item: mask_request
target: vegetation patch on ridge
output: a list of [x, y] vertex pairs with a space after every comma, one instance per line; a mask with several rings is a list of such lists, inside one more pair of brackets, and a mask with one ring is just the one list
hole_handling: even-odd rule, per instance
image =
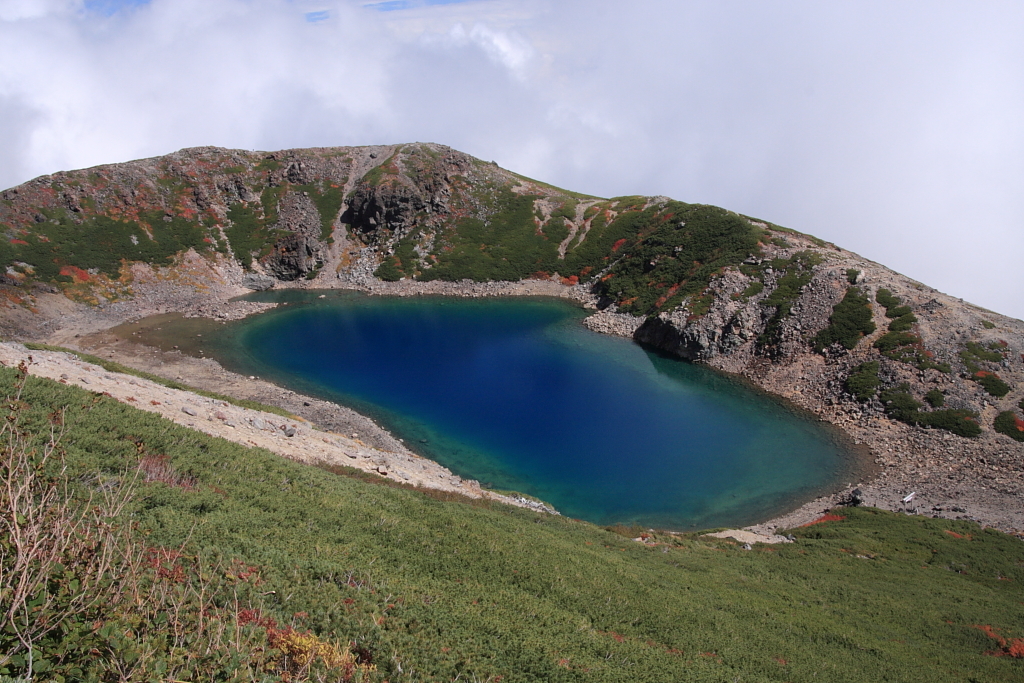
[[996, 432], [1006, 435], [1017, 441], [1024, 442], [1024, 421], [1019, 418], [1014, 411], [1002, 411], [995, 419], [994, 424], [994, 428]]
[[[714, 276], [727, 267], [734, 267], [753, 254], [759, 253], [759, 242], [764, 232], [736, 214], [716, 207], [671, 201], [641, 209], [643, 205], [620, 199], [617, 210], [628, 208], [605, 227], [591, 227], [596, 252], [566, 255], [566, 272], [579, 276], [581, 280], [602, 269], [602, 261], [612, 265], [596, 284], [597, 293], [618, 304], [621, 311], [640, 315], [648, 315], [673, 308], [686, 298], [701, 294]], [[600, 247], [607, 249], [598, 262], [584, 262], [603, 251]], [[584, 248], [592, 238], [589, 233]]]
[[975, 437], [981, 434], [978, 414], [971, 411], [960, 409], [948, 409], [928, 411], [922, 411], [923, 404], [913, 397], [908, 384], [904, 383], [883, 391], [879, 397], [885, 408], [886, 414], [891, 418], [913, 425], [943, 429], [964, 437]]
[[[813, 268], [821, 263], [821, 256], [809, 251], [801, 251], [786, 259], [774, 259], [767, 263], [774, 271], [781, 274], [777, 280], [776, 288], [760, 304], [774, 310], [763, 333], [759, 336], [758, 345], [770, 352], [779, 344], [783, 321], [791, 315], [793, 304], [813, 278]], [[760, 268], [753, 266], [741, 267], [741, 272], [763, 278], [765, 277], [763, 264]]]
[[816, 352], [821, 353], [833, 344], [838, 343], [847, 350], [853, 350], [862, 337], [874, 332], [876, 327], [872, 319], [871, 305], [867, 296], [858, 287], [849, 287], [846, 292], [842, 301], [835, 306], [829, 320], [829, 324], [816, 335], [812, 341], [812, 345]]
[[909, 306], [903, 305], [901, 299], [893, 295], [888, 289], [879, 288], [876, 293], [876, 301], [886, 309], [886, 316], [891, 319], [885, 334], [875, 341], [874, 345], [885, 357], [914, 366], [920, 370], [934, 369], [944, 373], [952, 372], [949, 363], [934, 360], [934, 354], [925, 348], [922, 339], [917, 335], [909, 331], [917, 321]]
[[[52, 210], [42, 209], [41, 213], [48, 219], [36, 225], [32, 233], [19, 234], [0, 240], [0, 268], [13, 268], [42, 281], [73, 281], [75, 270], [102, 273], [112, 279], [118, 278], [123, 261], [142, 261], [159, 265], [169, 265], [168, 260], [192, 247], [200, 252], [208, 249], [213, 240], [207, 238], [207, 230], [200, 222], [179, 216], [165, 217], [162, 211], [143, 212], [138, 220], [120, 220], [104, 216], [74, 220], [66, 209]], [[30, 269], [18, 266], [19, 262], [28, 264]]]
[[882, 382], [878, 376], [879, 366], [879, 361], [869, 361], [859, 365], [852, 370], [845, 383], [846, 389], [856, 397], [858, 401], [865, 402], [873, 398]]

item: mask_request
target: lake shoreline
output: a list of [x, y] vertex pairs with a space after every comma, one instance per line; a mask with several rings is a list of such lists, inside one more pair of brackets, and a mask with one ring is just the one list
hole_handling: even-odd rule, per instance
[[[750, 527], [762, 530], [789, 528], [812, 521], [830, 508], [847, 501], [852, 490], [859, 487], [863, 504], [889, 510], [973, 521], [1017, 534], [1024, 528], [1024, 510], [1014, 492], [999, 485], [985, 469], [969, 465], [944, 474], [941, 467], [922, 468], [921, 462], [933, 455], [927, 451], [906, 449], [915, 428], [877, 416], [853, 424], [828, 406], [810, 404], [750, 373], [732, 373], [711, 363], [712, 367], [740, 377], [776, 398], [786, 399], [847, 435], [861, 450], [863, 460], [877, 467], [877, 472], [838, 490], [811, 500], [787, 513]], [[83, 312], [67, 317], [43, 340], [88, 352], [167, 377], [193, 375], [191, 383], [200, 386], [209, 376], [208, 360], [193, 369], [183, 354], [134, 345], [109, 334], [117, 325], [157, 313], [180, 311], [184, 316], [224, 320], [240, 318], [267, 310], [271, 305], [231, 300], [239, 295], [252, 292], [238, 286], [212, 286], [197, 297], [195, 289], [189, 289], [186, 296], [165, 297], [154, 305], [138, 305], [132, 301], [116, 304], [103, 311]], [[503, 296], [556, 296], [595, 311], [596, 299], [578, 286], [568, 287], [552, 281], [530, 280], [514, 283], [409, 282], [404, 280], [396, 283], [339, 281], [326, 288], [321, 282], [297, 283], [279, 289], [352, 289], [372, 294], [402, 296], [435, 295], [478, 297]], [[232, 390], [222, 392], [242, 398], [260, 394], [272, 404], [289, 403], [283, 397], [287, 390], [258, 379], [256, 384], [238, 375], [223, 384]], [[631, 337], [637, 321], [608, 311], [586, 319], [588, 327], [603, 319], [600, 332]], [[913, 492], [914, 496], [908, 505], [901, 501]], [[893, 443], [899, 443], [903, 450], [893, 453]]]
[[[546, 297], [507, 297], [486, 301], [431, 295], [414, 300], [352, 293], [285, 292], [256, 294], [251, 300], [280, 303], [278, 308], [245, 322], [222, 324], [162, 316], [113, 329], [120, 338], [214, 359], [230, 372], [257, 376], [297, 392], [341, 404], [371, 418], [421, 456], [435, 460], [466, 479], [479, 479], [485, 488], [529, 492], [569, 515], [603, 525], [620, 524], [683, 530], [755, 522], [855, 480], [868, 462], [843, 435], [798, 407], [762, 392], [743, 379], [652, 351], [628, 339], [598, 334], [580, 324], [587, 312], [563, 300]], [[486, 356], [492, 368], [484, 371], [469, 359]]]

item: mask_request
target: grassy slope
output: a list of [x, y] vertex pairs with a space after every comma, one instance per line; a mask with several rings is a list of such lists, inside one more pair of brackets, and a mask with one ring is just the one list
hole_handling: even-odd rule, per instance
[[[1024, 678], [1024, 660], [985, 655], [999, 646], [974, 625], [990, 625], [1009, 637], [1024, 637], [1024, 545], [1012, 537], [965, 524], [851, 509], [845, 519], [797, 530], [797, 544], [747, 551], [727, 542], [687, 538], [651, 549], [586, 523], [500, 506], [491, 508], [437, 501], [419, 492], [384, 487], [285, 461], [271, 454], [211, 438], [105, 398], [98, 399], [86, 418], [81, 407], [96, 398], [89, 392], [33, 379], [24, 394], [40, 424], [55, 406], [70, 405], [66, 442], [75, 480], [89, 486], [98, 471], [119, 472], [135, 461], [140, 451], [168, 454], [177, 469], [200, 480], [194, 492], [150, 483], [138, 494], [135, 517], [149, 531], [148, 544], [173, 547], [180, 544], [258, 565], [265, 582], [264, 608], [280, 617], [306, 611], [312, 629], [367, 646], [390, 681], [455, 680], [574, 681], [810, 681], [1006, 681]], [[0, 371], [4, 394], [10, 393], [14, 371]]]

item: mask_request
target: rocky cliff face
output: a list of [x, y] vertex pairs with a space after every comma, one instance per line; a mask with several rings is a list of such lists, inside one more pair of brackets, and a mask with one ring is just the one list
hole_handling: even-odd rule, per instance
[[936, 481], [953, 476], [966, 460], [984, 469], [993, 486], [1024, 493], [1024, 323], [966, 304], [821, 240], [720, 209], [654, 197], [594, 198], [550, 187], [437, 144], [253, 152], [207, 148], [188, 149], [163, 157], [45, 176], [0, 194], [0, 256], [8, 333], [26, 335], [38, 298], [64, 296], [96, 309], [105, 306], [125, 311], [174, 310], [176, 298], [164, 295], [176, 286], [209, 298], [237, 292], [237, 286], [378, 287], [383, 279], [410, 288], [415, 281], [517, 281], [526, 278], [549, 280], [597, 303], [602, 312], [590, 322], [595, 329], [620, 333], [672, 354], [744, 376], [872, 444], [882, 467], [909, 457], [923, 476]]

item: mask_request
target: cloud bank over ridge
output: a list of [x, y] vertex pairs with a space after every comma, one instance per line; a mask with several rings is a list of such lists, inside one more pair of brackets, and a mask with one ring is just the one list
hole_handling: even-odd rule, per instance
[[1023, 4], [1001, 3], [643, 2], [520, 0], [363, 2], [287, 0], [0, 0], [0, 186], [7, 187], [44, 173], [161, 154], [186, 146], [213, 145], [251, 149], [437, 141], [562, 187], [605, 196], [639, 193], [717, 204], [828, 239], [948, 292], [1015, 317], [1024, 317], [1024, 116]]

